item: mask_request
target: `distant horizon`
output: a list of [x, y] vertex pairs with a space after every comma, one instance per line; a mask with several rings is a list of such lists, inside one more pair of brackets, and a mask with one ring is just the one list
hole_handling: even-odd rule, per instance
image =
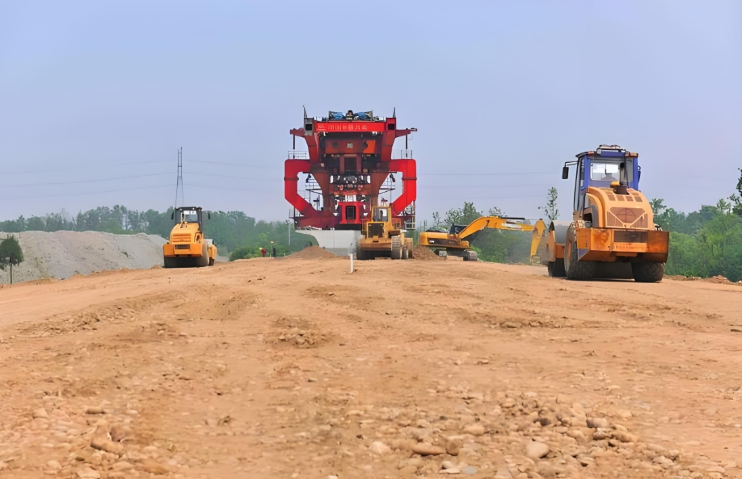
[[[135, 210], [139, 212], [144, 212], [151, 209], [160, 213], [166, 212], [170, 208], [174, 207], [171, 205], [163, 209], [149, 208], [142, 209], [130, 208], [124, 204], [116, 204], [112, 205], [101, 205], [76, 212], [72, 214], [63, 207], [57, 212], [52, 211], [41, 215], [33, 215], [27, 216], [22, 214], [13, 218], [0, 218], [0, 223], [7, 221], [15, 221], [22, 215], [26, 220], [34, 217], [45, 218], [51, 215], [67, 213], [67, 219], [71, 220], [75, 220], [78, 214], [84, 212], [105, 207], [112, 208], [116, 206], [125, 207], [130, 210]], [[251, 215], [247, 211], [236, 209], [222, 210], [204, 208], [204, 211], [219, 211], [227, 213], [233, 211], [245, 213], [249, 217], [253, 217], [256, 221], [271, 222], [280, 222], [284, 223], [290, 218], [278, 219], [261, 218]], [[676, 212], [687, 215], [691, 213], [700, 211], [704, 207], [715, 207], [718, 200], [712, 204], [701, 205], [697, 209], [689, 211], [685, 211], [675, 208], [664, 199], [666, 209], [673, 208]], [[464, 201], [459, 205], [444, 211], [435, 211], [443, 217], [451, 209], [457, 209], [464, 206]], [[548, 222], [545, 215], [537, 217], [525, 217], [526, 220], [535, 221], [542, 219]], [[573, 216], [571, 210], [565, 214], [560, 211], [559, 218], [565, 218]], [[487, 211], [477, 206], [475, 201], [474, 205], [480, 213], [486, 216]], [[428, 218], [418, 219], [417, 224], [421, 224], [423, 220], [430, 222], [433, 218]], [[504, 212], [502, 216], [513, 216]], [[728, 200], [729, 195], [720, 199]], [[648, 197], [650, 201], [656, 198]]]

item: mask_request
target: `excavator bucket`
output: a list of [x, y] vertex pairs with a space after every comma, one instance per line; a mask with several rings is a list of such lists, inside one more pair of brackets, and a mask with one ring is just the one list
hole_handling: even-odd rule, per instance
[[546, 229], [546, 223], [541, 219], [539, 219], [534, 226], [534, 229], [532, 233], [531, 247], [530, 254], [530, 260], [532, 265], [537, 265], [541, 264], [541, 255], [545, 253], [539, 247], [541, 246], [543, 236]]

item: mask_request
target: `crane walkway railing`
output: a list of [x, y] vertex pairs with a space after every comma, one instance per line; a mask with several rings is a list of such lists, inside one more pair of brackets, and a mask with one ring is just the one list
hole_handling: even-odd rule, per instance
[[413, 150], [409, 149], [403, 149], [399, 150], [393, 150], [392, 155], [392, 159], [412, 159], [413, 157]]
[[289, 149], [287, 158], [290, 159], [309, 159], [309, 152], [307, 151], [290, 150]]

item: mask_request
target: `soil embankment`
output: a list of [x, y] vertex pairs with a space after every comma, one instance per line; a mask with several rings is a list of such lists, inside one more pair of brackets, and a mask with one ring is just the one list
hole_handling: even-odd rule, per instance
[[407, 478], [452, 476], [496, 479], [735, 478], [742, 477], [742, 371], [740, 360], [742, 290], [736, 285], [666, 280], [656, 285], [619, 281], [574, 282], [544, 277], [544, 268], [449, 261], [367, 261], [351, 276], [346, 262], [296, 256], [281, 261], [249, 260], [198, 269], [109, 272], [63, 281], [0, 289], [0, 368], [5, 387], [0, 388], [0, 477], [27, 479], [42, 477], [106, 479], [164, 477], [201, 478]]
[[[60, 231], [54, 232], [29, 231], [18, 233], [10, 233], [18, 239], [24, 254], [24, 262], [13, 268], [13, 283], [50, 278], [66, 279], [76, 274], [86, 275], [105, 270], [132, 269], [147, 269], [163, 264], [162, 245], [167, 241], [160, 236], [143, 234], [129, 235], [116, 235], [108, 233], [87, 231], [88, 232]], [[0, 271], [0, 283], [9, 283], [9, 271]], [[0, 232], [0, 239], [8, 234]]]

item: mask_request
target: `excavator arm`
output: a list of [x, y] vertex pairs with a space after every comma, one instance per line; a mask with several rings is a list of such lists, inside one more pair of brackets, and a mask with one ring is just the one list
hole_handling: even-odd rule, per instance
[[440, 252], [442, 251], [459, 256], [463, 256], [464, 260], [477, 261], [477, 256], [475, 251], [470, 250], [470, 244], [466, 239], [471, 237], [485, 229], [493, 229], [519, 231], [532, 231], [536, 230], [537, 226], [520, 223], [514, 220], [521, 220], [521, 218], [512, 218], [492, 216], [478, 218], [457, 233], [433, 232], [435, 231], [421, 232], [419, 238], [419, 244], [430, 248]]
[[536, 227], [533, 225], [529, 225], [512, 221], [516, 218], [510, 218], [494, 216], [487, 216], [476, 219], [456, 235], [460, 241], [487, 228], [504, 230], [525, 231], [533, 231]]

